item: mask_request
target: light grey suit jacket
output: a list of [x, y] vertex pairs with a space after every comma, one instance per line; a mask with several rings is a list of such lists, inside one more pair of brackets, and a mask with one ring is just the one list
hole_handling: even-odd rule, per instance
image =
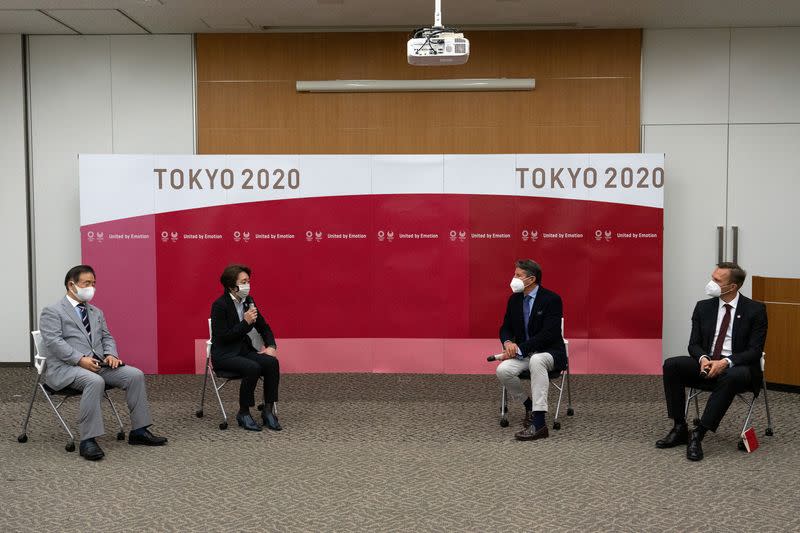
[[71, 302], [65, 296], [59, 301], [43, 309], [39, 321], [39, 326], [46, 352], [42, 355], [47, 358], [45, 381], [53, 389], [58, 390], [71, 384], [83, 370], [78, 365], [81, 357], [95, 355], [102, 360], [107, 355], [118, 356], [116, 344], [108, 329], [103, 313], [100, 309], [89, 304], [86, 305], [91, 331], [91, 339]]

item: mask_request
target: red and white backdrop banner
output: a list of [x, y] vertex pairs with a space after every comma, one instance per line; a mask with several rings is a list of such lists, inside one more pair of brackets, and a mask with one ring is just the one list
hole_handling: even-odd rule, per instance
[[241, 262], [252, 267], [252, 296], [276, 334], [283, 372], [492, 373], [484, 357], [500, 350], [498, 335], [516, 259], [531, 258], [543, 265], [542, 285], [562, 295], [571, 369], [575, 373], [659, 373], [661, 364], [664, 154], [502, 154], [498, 155], [80, 155], [81, 234], [83, 261], [96, 267], [98, 282], [96, 302], [104, 310], [124, 358], [149, 373], [202, 373], [210, 305], [223, 291], [218, 279], [225, 265]]

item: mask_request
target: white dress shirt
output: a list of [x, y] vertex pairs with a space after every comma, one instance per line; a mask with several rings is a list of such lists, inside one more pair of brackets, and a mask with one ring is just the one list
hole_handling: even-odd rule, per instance
[[[733, 367], [733, 363], [730, 357], [732, 354], [732, 331], [740, 294], [738, 292], [731, 302], [726, 302], [719, 297], [718, 315], [715, 330], [716, 332], [712, 340], [711, 347], [715, 346], [720, 333], [725, 335], [722, 348], [721, 357], [728, 362], [729, 367]], [[724, 305], [731, 305], [730, 316], [730, 320], [726, 332], [719, 332], [725, 313]]]
[[243, 301], [238, 299], [237, 297], [232, 294], [234, 293], [230, 293], [230, 295], [234, 303], [238, 316], [240, 320], [244, 320], [243, 316], [244, 314]]

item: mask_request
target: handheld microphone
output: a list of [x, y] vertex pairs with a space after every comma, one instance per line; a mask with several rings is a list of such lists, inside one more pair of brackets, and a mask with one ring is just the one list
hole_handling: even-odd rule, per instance
[[243, 308], [245, 312], [249, 310], [252, 305], [253, 307], [254, 303], [252, 297], [248, 295], [243, 302]]
[[487, 362], [499, 361], [502, 360], [504, 354], [502, 353], [498, 353], [500, 354], [491, 355], [487, 356]]

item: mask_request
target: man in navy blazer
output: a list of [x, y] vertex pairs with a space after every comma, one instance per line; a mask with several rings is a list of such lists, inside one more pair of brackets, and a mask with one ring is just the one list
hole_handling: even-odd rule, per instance
[[[692, 326], [688, 349], [690, 357], [680, 356], [667, 359], [663, 366], [663, 376], [668, 416], [674, 420], [674, 426], [666, 436], [655, 443], [658, 448], [668, 448], [687, 443], [687, 459], [694, 461], [702, 460], [703, 454], [701, 443], [708, 429], [715, 432], [736, 394], [750, 390], [758, 390], [762, 382], [761, 359], [766, 339], [768, 323], [765, 305], [739, 294], [747, 273], [735, 263], [719, 263], [706, 287], [706, 292], [711, 298], [699, 301], [696, 305], [692, 317]], [[712, 391], [699, 424], [690, 434], [685, 419], [685, 387], [703, 388]]]
[[[544, 419], [548, 408], [549, 372], [555, 370], [564, 370], [567, 366], [567, 354], [562, 334], [563, 303], [559, 295], [541, 286], [542, 272], [540, 266], [531, 259], [517, 260], [514, 276], [511, 283], [513, 293], [509, 298], [504, 318], [498, 334], [503, 345], [502, 361], [495, 370], [499, 380], [506, 388], [511, 398], [522, 402], [526, 411], [522, 430], [514, 435], [519, 440], [536, 440], [550, 436]], [[524, 394], [519, 376], [525, 369], [531, 373], [531, 396]]]

